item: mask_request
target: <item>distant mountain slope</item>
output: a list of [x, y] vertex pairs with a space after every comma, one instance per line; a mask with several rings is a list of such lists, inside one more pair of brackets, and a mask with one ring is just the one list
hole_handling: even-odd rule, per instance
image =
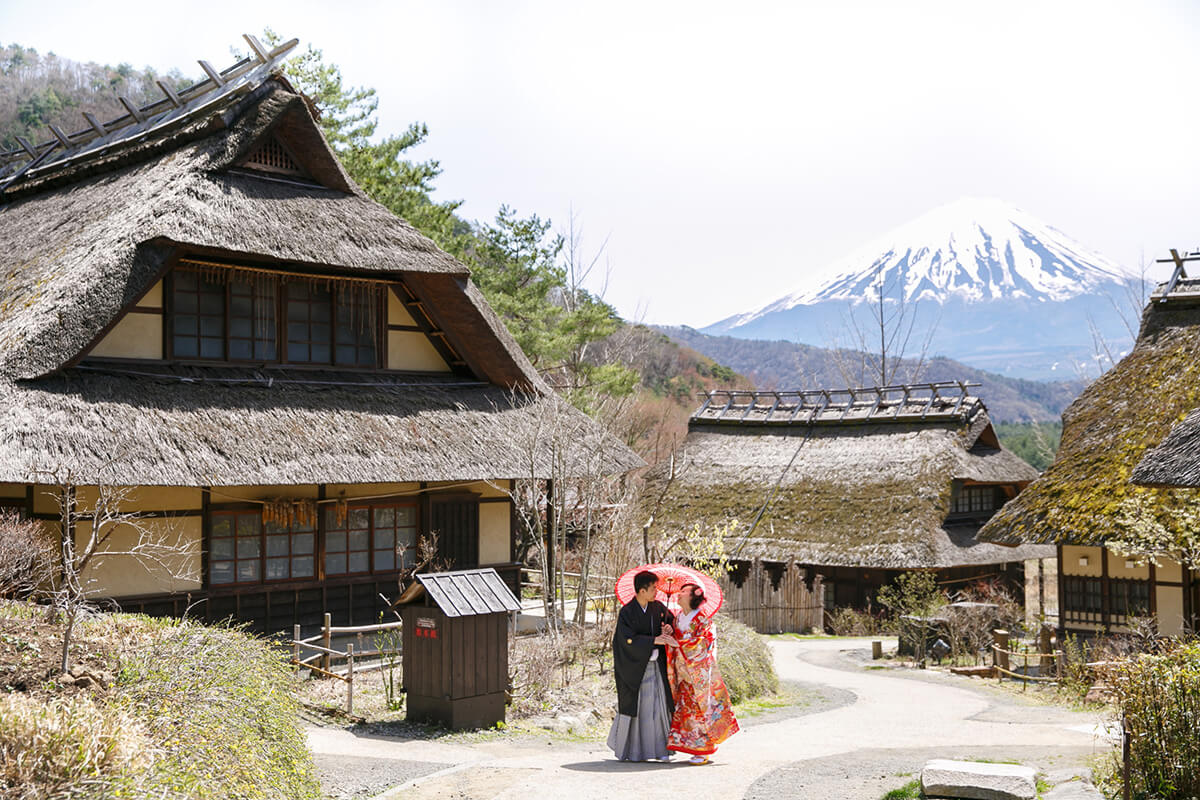
[[[861, 355], [850, 351], [836, 352], [825, 348], [785, 341], [762, 341], [723, 336], [710, 336], [689, 327], [659, 327], [661, 331], [672, 339], [746, 376], [760, 389], [838, 388], [862, 381], [846, 377], [861, 360]], [[922, 381], [962, 380], [981, 383], [978, 391], [994, 420], [998, 422], [1055, 421], [1087, 384], [1080, 380], [1047, 382], [1011, 378], [983, 371], [947, 358], [933, 358], [921, 377]]]
[[1124, 343], [1130, 336], [1113, 302], [1126, 296], [1131, 276], [1122, 268], [1023, 211], [994, 199], [965, 199], [937, 209], [897, 229], [822, 270], [826, 278], [799, 288], [756, 310], [732, 316], [701, 330], [708, 334], [760, 339], [783, 339], [821, 345], [843, 342], [849, 314], [861, 315], [864, 304], [878, 303], [880, 296], [894, 309], [900, 302], [917, 311], [918, 330], [934, 328], [931, 350], [991, 371], [1017, 377], [1061, 378], [1094, 373], [1093, 329], [1110, 342]]

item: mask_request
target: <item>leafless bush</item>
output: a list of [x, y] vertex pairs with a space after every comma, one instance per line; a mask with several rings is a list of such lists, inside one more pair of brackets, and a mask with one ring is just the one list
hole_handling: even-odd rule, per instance
[[53, 573], [54, 554], [51, 544], [41, 527], [34, 521], [22, 519], [16, 513], [2, 513], [0, 517], [0, 596], [25, 597], [46, 586]]
[[873, 636], [890, 632], [892, 628], [887, 619], [881, 615], [873, 614], [868, 610], [860, 610], [848, 607], [835, 609], [827, 614], [827, 620], [835, 636]]

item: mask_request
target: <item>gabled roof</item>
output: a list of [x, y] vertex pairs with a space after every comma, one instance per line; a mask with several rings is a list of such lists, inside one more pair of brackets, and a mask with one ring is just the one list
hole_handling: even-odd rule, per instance
[[449, 617], [473, 616], [520, 611], [521, 605], [493, 568], [484, 568], [451, 572], [420, 574], [415, 576], [418, 583], [422, 586], [439, 609]]
[[[732, 405], [722, 414], [709, 415], [716, 402], [709, 402], [690, 420], [688, 436], [671, 463], [650, 471], [640, 506], [658, 529], [682, 534], [698, 524], [707, 531], [736, 519], [739, 525], [725, 544], [733, 557], [758, 557], [834, 566], [911, 568], [1000, 563], [1048, 555], [1044, 549], [1007, 548], [975, 542], [976, 523], [946, 524], [955, 483], [1023, 484], [1036, 477], [1036, 470], [996, 443], [983, 403], [956, 384], [935, 389], [948, 397], [929, 403], [935, 386], [882, 387], [853, 390], [858, 400], [849, 399], [849, 390], [803, 393], [824, 408], [804, 422], [804, 410], [789, 421], [778, 420], [783, 404], [751, 423], [757, 409], [775, 404], [761, 393], [754, 404], [743, 404], [744, 419], [728, 422]], [[742, 539], [777, 483], [778, 488], [751, 538]], [[802, 393], [778, 393], [787, 401]]]
[[[1041, 475], [985, 525], [980, 535], [984, 540], [1005, 543], [1027, 542], [1096, 545], [1123, 533], [1123, 513], [1138, 496], [1159, 507], [1198, 502], [1196, 493], [1185, 490], [1163, 492], [1135, 485], [1130, 479], [1147, 453], [1161, 442], [1175, 424], [1197, 405], [1200, 377], [1200, 294], [1163, 284], [1144, 309], [1136, 345], [1120, 362], [1085, 389], [1064, 413], [1062, 438], [1055, 460]], [[1190, 427], [1182, 427], [1179, 441], [1183, 442]]]
[[[133, 303], [169, 267], [172, 256], [184, 251], [252, 262], [286, 262], [290, 268], [328, 274], [390, 274], [400, 277], [432, 308], [447, 314], [446, 327], [458, 332], [465, 359], [484, 374], [478, 376], [499, 385], [541, 386], [535, 371], [469, 279], [467, 269], [400, 218], [365, 196], [346, 175], [313, 121], [307, 102], [280, 75], [255, 70], [233, 91], [226, 91], [161, 124], [98, 147], [93, 143], [77, 156], [41, 165], [0, 194], [0, 375], [23, 380], [45, 375], [63, 367], [85, 350], [123, 309]], [[322, 186], [278, 179], [239, 168], [242, 159], [270, 137], [282, 138]]]
[[[588, 465], [615, 474], [643, 465], [642, 459], [548, 389], [470, 278], [466, 268], [407, 223], [370, 199], [349, 179], [315, 123], [309, 104], [277, 70], [280, 51], [267, 52], [250, 39], [257, 56], [220, 73], [206, 66], [210, 85], [171, 99], [171, 108], [129, 109], [130, 123], [96, 123], [105, 136], [62, 136], [72, 145], [60, 151], [31, 146], [32, 157], [0, 159], [0, 289], [0, 481], [29, 482], [34, 470], [70, 467], [74, 481], [115, 480], [104, 471], [119, 463], [119, 482], [131, 485], [226, 485], [453, 481], [550, 475], [554, 458], [543, 436], [549, 421], [565, 430]], [[112, 324], [182, 258], [321, 275], [400, 282], [473, 373], [473, 378], [273, 368], [80, 361]], [[255, 171], [246, 158], [268, 143], [278, 143], [311, 181]]]

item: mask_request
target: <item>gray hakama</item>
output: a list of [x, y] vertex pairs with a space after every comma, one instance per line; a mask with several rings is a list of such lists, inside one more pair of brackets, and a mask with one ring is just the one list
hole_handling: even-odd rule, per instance
[[667, 739], [670, 727], [671, 715], [669, 711], [662, 677], [656, 660], [649, 660], [639, 688], [638, 703], [638, 713], [636, 717], [618, 714], [614, 720], [607, 741], [608, 747], [613, 750], [618, 760], [629, 761], [639, 761], [668, 758], [671, 754], [667, 747]]

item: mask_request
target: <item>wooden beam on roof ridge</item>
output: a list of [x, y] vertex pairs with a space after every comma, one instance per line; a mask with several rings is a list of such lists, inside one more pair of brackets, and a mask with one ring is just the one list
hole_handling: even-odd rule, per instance
[[108, 132], [104, 124], [100, 122], [96, 116], [90, 112], [84, 111], [82, 115], [99, 137], [103, 137], [107, 135]]
[[184, 102], [173, 88], [162, 80], [157, 80], [156, 83], [167, 99], [171, 103], [174, 108], [181, 108], [184, 104]]
[[243, 34], [243, 38], [250, 47], [254, 54], [256, 59], [261, 63], [268, 63], [272, 58], [272, 53], [266, 49], [254, 35], [250, 34]]
[[139, 107], [126, 97], [122, 95], [118, 95], [118, 99], [133, 119], [138, 123], [144, 123], [147, 117]]
[[214, 83], [215, 87], [220, 88], [224, 86], [226, 82], [219, 72], [207, 61], [200, 59], [198, 63], [211, 81]]
[[36, 147], [33, 146], [25, 137], [17, 135], [15, 138], [17, 142], [26, 153], [32, 158], [36, 158], [39, 154]]
[[72, 144], [69, 136], [62, 131], [63, 130], [56, 125], [52, 124], [47, 124], [50, 131], [64, 148], [70, 148]]

